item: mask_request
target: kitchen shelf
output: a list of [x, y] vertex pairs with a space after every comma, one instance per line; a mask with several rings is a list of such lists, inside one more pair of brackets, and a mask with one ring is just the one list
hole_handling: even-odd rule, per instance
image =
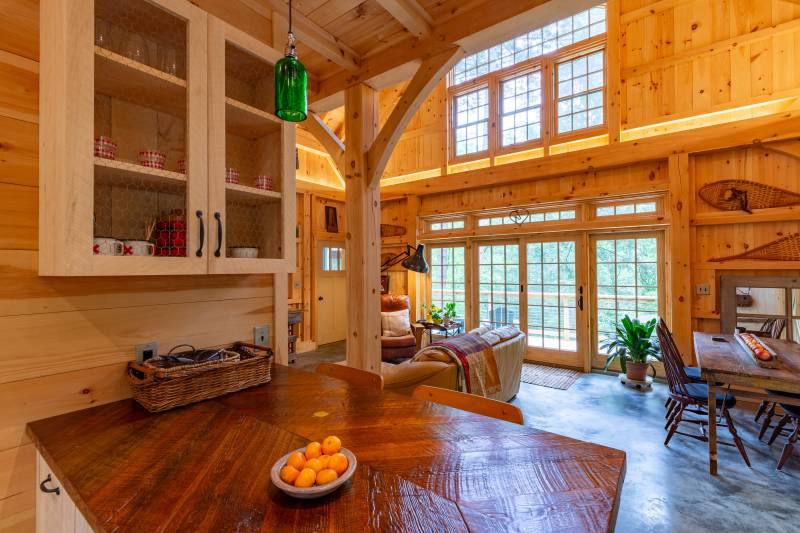
[[95, 175], [99, 181], [114, 180], [120, 181], [129, 180], [136, 180], [140, 183], [150, 185], [157, 189], [159, 186], [167, 188], [173, 188], [177, 185], [185, 184], [187, 180], [185, 174], [171, 171], [145, 167], [135, 163], [95, 157], [94, 159]]
[[226, 116], [226, 128], [228, 132], [238, 136], [253, 139], [257, 138], [280, 131], [282, 122], [279, 118], [272, 114], [228, 97], [226, 97], [226, 104], [225, 108]]
[[233, 200], [262, 202], [266, 200], [280, 200], [283, 195], [279, 192], [260, 189], [239, 184], [226, 183], [225, 186], [229, 198]]
[[187, 96], [186, 92], [187, 82], [182, 79], [95, 45], [95, 89], [97, 93], [123, 100], [139, 103], [146, 102], [146, 106], [180, 118], [186, 118]]

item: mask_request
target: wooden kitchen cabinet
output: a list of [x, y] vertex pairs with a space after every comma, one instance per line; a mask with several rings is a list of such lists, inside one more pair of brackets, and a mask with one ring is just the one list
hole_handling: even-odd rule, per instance
[[60, 482], [39, 452], [37, 452], [36, 473], [36, 514], [35, 525], [37, 533], [89, 533], [93, 531], [84, 517], [67, 494]]
[[[272, 66], [280, 56], [276, 51], [214, 18], [186, 0], [43, 0], [41, 4], [41, 74], [39, 275], [50, 276], [179, 275], [217, 273], [266, 273], [290, 271], [294, 264], [294, 246], [287, 246], [294, 219], [294, 124], [285, 124], [272, 115]], [[240, 167], [241, 183], [225, 183], [225, 168]], [[273, 191], [255, 188], [255, 176], [271, 177]], [[142, 151], [150, 151], [151, 166], [142, 165]], [[101, 137], [116, 145], [110, 152], [110, 143], [95, 144]]]

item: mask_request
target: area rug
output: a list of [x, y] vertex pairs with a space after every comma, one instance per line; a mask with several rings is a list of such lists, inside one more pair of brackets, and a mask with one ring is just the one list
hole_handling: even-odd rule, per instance
[[582, 374], [578, 371], [529, 363], [523, 363], [521, 381], [530, 384], [563, 390], [567, 390]]

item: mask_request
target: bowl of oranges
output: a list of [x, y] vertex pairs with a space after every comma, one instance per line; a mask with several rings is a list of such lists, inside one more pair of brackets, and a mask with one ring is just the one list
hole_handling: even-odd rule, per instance
[[311, 499], [321, 497], [333, 492], [345, 483], [354, 474], [357, 464], [357, 460], [353, 453], [343, 447], [340, 439], [335, 436], [328, 436], [321, 443], [316, 441], [310, 443], [304, 447], [291, 452], [280, 458], [273, 466], [271, 472], [272, 483], [285, 493], [293, 497], [303, 499]]

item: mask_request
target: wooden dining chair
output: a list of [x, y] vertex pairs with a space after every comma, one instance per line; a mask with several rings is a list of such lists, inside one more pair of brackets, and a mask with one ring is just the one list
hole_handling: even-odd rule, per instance
[[[757, 332], [752, 332], [761, 337], [776, 339], [780, 339], [786, 324], [786, 319], [778, 318], [772, 318], [765, 321]], [[774, 414], [776, 406], [774, 402], [770, 402], [764, 399], [760, 404], [755, 414], [754, 421], [758, 422], [761, 416], [767, 413], [770, 419]], [[768, 427], [769, 423], [762, 425], [759, 435], [759, 441]]]
[[[669, 343], [672, 350], [679, 353], [677, 346], [674, 341], [672, 334], [663, 318], [659, 316], [657, 324], [657, 329], [661, 330], [663, 333], [664, 342]], [[684, 372], [691, 382], [702, 383], [706, 382], [701, 377], [699, 367], [689, 367], [685, 366], [681, 358], [680, 363], [683, 367]], [[665, 403], [666, 412], [665, 418], [669, 419], [677, 408], [677, 404], [669, 395]], [[668, 422], [665, 428], [666, 430], [670, 423]]]
[[[736, 447], [749, 468], [751, 464], [742, 441], [738, 435], [732, 418], [729, 411], [736, 403], [736, 398], [730, 393], [715, 395], [715, 405], [709, 405], [708, 398], [708, 384], [692, 382], [685, 372], [681, 355], [675, 347], [664, 328], [658, 326], [656, 330], [661, 348], [666, 375], [670, 398], [675, 402], [675, 407], [668, 420], [668, 433], [663, 445], [667, 446], [674, 435], [678, 434], [705, 442], [709, 440], [706, 431], [706, 427], [708, 419], [708, 409], [720, 410], [726, 422], [717, 426], [727, 428], [733, 439], [733, 443], [718, 440], [719, 444]], [[700, 434], [685, 433], [678, 430], [680, 423], [698, 424], [700, 428]], [[683, 417], [689, 412], [701, 416], [698, 418]]]
[[449, 406], [454, 408], [522, 425], [524, 421], [523, 415], [520, 409], [507, 403], [466, 393], [424, 385], [419, 385], [412, 393], [412, 398]]
[[791, 421], [793, 424], [793, 429], [789, 430], [789, 434], [776, 467], [777, 470], [781, 470], [791, 455], [794, 445], [800, 436], [800, 407], [786, 404], [780, 403], [780, 407], [785, 413], [776, 426], [768, 442], [771, 446], [778, 436], [786, 430], [785, 426]]
[[378, 390], [383, 390], [384, 383], [382, 375], [344, 365], [329, 363], [319, 363], [316, 368], [316, 373], [325, 375], [346, 381], [354, 385], [362, 387], [366, 387]]

